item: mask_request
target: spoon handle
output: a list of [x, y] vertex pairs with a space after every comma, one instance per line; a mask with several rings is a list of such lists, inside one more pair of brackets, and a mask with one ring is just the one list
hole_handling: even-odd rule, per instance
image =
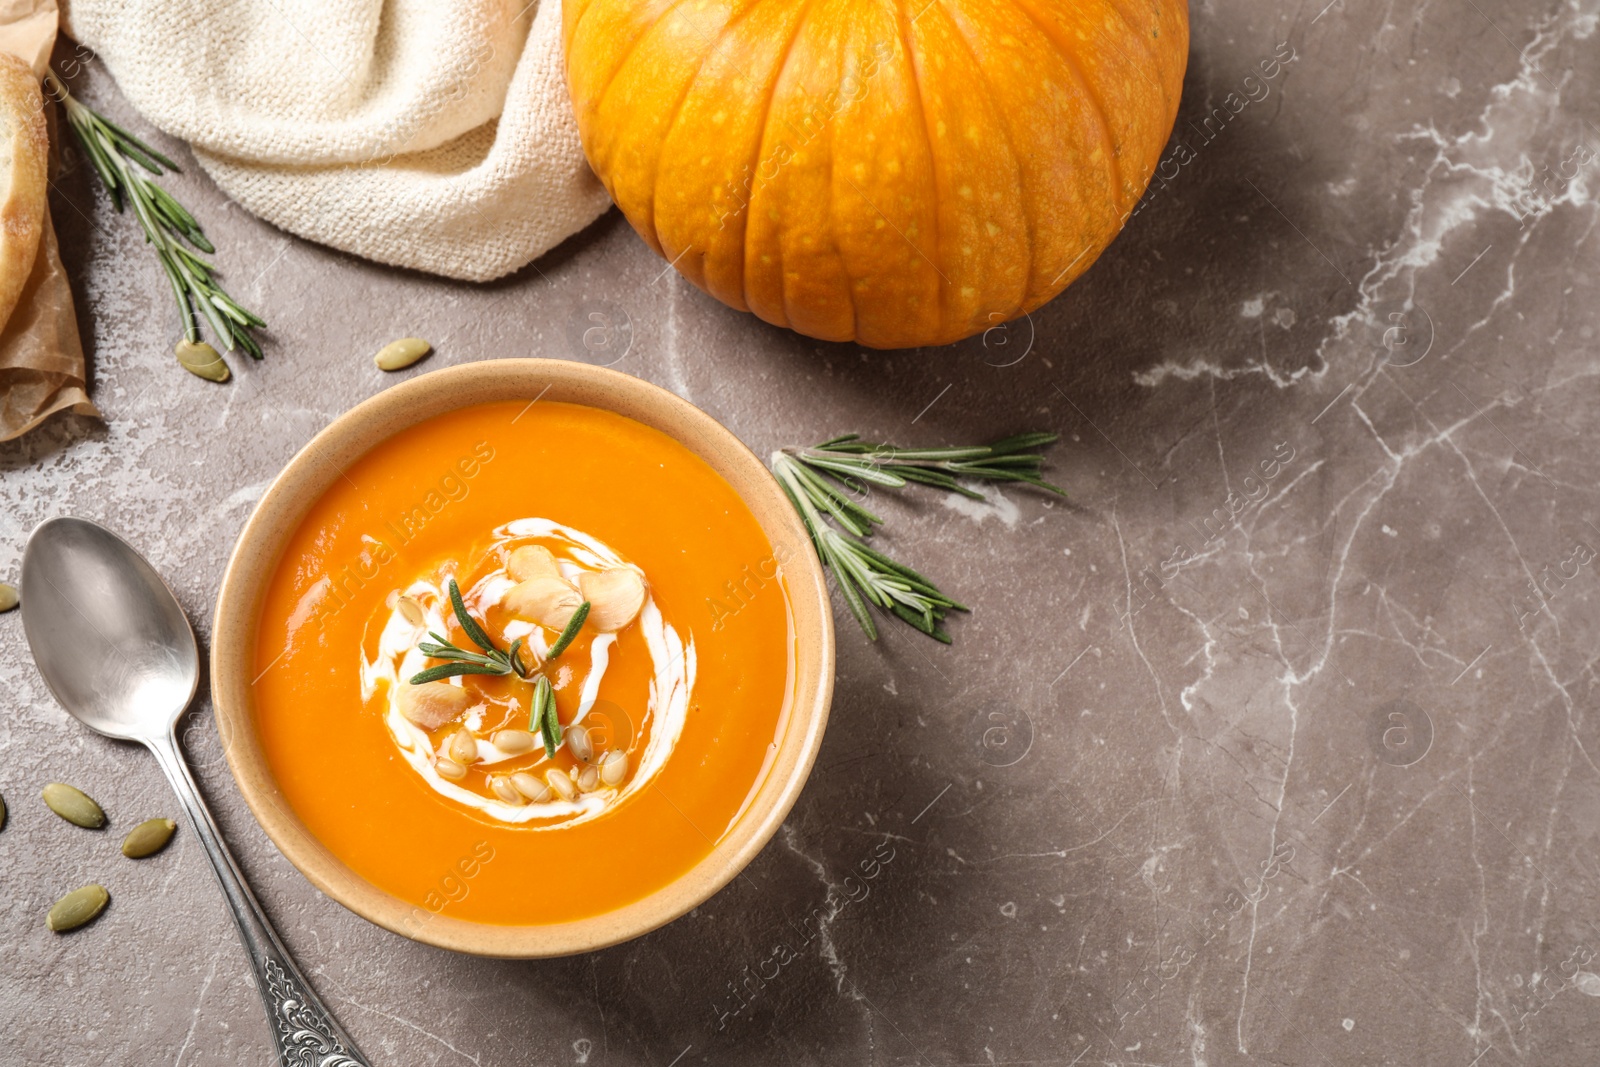
[[174, 735], [169, 732], [165, 737], [146, 741], [183, 805], [220, 882], [252, 964], [255, 983], [265, 1002], [279, 1063], [287, 1067], [370, 1067], [369, 1063], [310, 987], [262, 910], [226, 846], [196, 786]]

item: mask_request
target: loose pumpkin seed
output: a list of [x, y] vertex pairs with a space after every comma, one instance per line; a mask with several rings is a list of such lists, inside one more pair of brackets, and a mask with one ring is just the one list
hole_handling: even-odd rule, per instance
[[406, 368], [419, 361], [431, 351], [431, 345], [426, 341], [419, 338], [404, 338], [387, 344], [376, 354], [374, 361], [378, 369], [386, 371], [394, 371]]
[[7, 583], [0, 583], [0, 612], [10, 611], [19, 605], [19, 594], [15, 587]]
[[531, 801], [542, 803], [548, 801], [552, 795], [551, 789], [541, 780], [529, 772], [518, 772], [511, 775], [509, 780], [513, 787]]
[[584, 792], [591, 792], [599, 787], [599, 772], [595, 766], [585, 766], [577, 776], [576, 783], [579, 789]]
[[207, 380], [220, 383], [228, 380], [232, 376], [229, 367], [215, 348], [207, 343], [196, 343], [183, 340], [176, 345], [174, 351], [179, 363], [192, 374]]
[[585, 764], [592, 760], [594, 753], [592, 740], [586, 727], [580, 724], [574, 724], [566, 728], [566, 742], [574, 757]]
[[176, 822], [167, 818], [153, 818], [143, 822], [130, 831], [122, 845], [122, 852], [126, 857], [135, 859], [148, 857], [162, 850], [168, 844], [176, 829]]
[[606, 753], [599, 762], [598, 766], [600, 778], [606, 785], [615, 786], [621, 783], [627, 774], [628, 766], [628, 758], [626, 754], [618, 750], [613, 750]]
[[8, 816], [8, 811], [3, 797], [0, 797], [0, 829], [4, 829]]
[[102, 827], [107, 822], [103, 810], [92, 798], [74, 787], [59, 783], [50, 783], [42, 791], [41, 795], [48, 807], [61, 817], [81, 827], [93, 829]]
[[524, 805], [528, 800], [505, 777], [495, 776], [489, 779], [489, 785], [492, 792], [505, 803], [520, 806]]
[[65, 895], [52, 906], [47, 915], [47, 925], [50, 930], [58, 933], [76, 929], [94, 920], [104, 909], [109, 901], [109, 894], [105, 888], [95, 883], [80, 888]]
[[577, 795], [577, 789], [571, 778], [563, 771], [559, 769], [551, 769], [546, 776], [547, 785], [565, 800], [570, 801], [574, 800]]
[[397, 601], [397, 609], [405, 620], [414, 626], [421, 627], [426, 623], [426, 616], [420, 605], [414, 598], [407, 596], [400, 596]]
[[471, 733], [465, 730], [459, 730], [452, 735], [448, 744], [448, 751], [452, 760], [464, 766], [468, 766], [477, 760], [478, 756], [477, 742]]
[[501, 751], [509, 755], [519, 755], [532, 750], [536, 743], [536, 739], [531, 732], [519, 729], [508, 728], [497, 731], [491, 738], [492, 744]]
[[458, 781], [465, 778], [467, 771], [466, 767], [447, 758], [441, 758], [435, 762], [435, 769], [440, 776], [449, 780]]

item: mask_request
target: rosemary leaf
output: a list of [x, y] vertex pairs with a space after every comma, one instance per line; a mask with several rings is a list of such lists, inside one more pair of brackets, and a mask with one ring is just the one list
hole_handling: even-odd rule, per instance
[[[870, 640], [877, 640], [878, 630], [865, 601], [854, 582], [848, 578], [845, 567], [833, 546], [829, 545], [827, 552], [823, 554], [824, 561], [835, 574], [848, 606]], [[831, 535], [833, 531], [825, 531]]]
[[832, 458], [816, 454], [817, 449], [806, 455], [804, 462], [810, 467], [843, 474], [890, 488], [898, 488], [905, 484], [904, 479], [896, 474], [891, 474], [870, 463], [852, 459]]
[[180, 170], [173, 161], [113, 121], [105, 118], [73, 97], [52, 69], [45, 73], [46, 86], [65, 109], [67, 121], [118, 212], [130, 206], [171, 285], [180, 314], [185, 339], [195, 344], [201, 340], [200, 326], [203, 320], [226, 351], [241, 349], [253, 359], [262, 359], [262, 347], [250, 331], [266, 327], [264, 321], [243, 308], [215, 283], [215, 268], [191, 252], [184, 244], [210, 255], [216, 251], [191, 213], [154, 179]]
[[553, 691], [548, 678], [542, 674], [536, 682], [531, 702], [530, 717], [530, 731], [540, 734], [548, 758], [553, 758], [559, 741], [551, 729], [550, 722], [553, 717]]
[[850, 495], [871, 486], [899, 488], [909, 484], [921, 484], [981, 500], [985, 497], [961, 481], [1021, 482], [1064, 496], [1065, 491], [1041, 477], [1043, 458], [1037, 451], [1057, 441], [1054, 433], [1034, 432], [1005, 437], [988, 445], [913, 449], [862, 440], [857, 434], [840, 435], [808, 448], [788, 448], [773, 454], [771, 464], [775, 476], [799, 514], [822, 563], [833, 575], [848, 608], [871, 640], [879, 636], [871, 607], [888, 612], [922, 633], [946, 644], [952, 640], [941, 624], [948, 612], [970, 610], [941, 592], [927, 577], [869, 546], [865, 540], [884, 521]]
[[562, 743], [564, 734], [563, 729], [558, 717], [553, 688], [548, 690], [546, 700], [549, 736], [555, 747], [559, 747]]
[[546, 657], [547, 660], [556, 658], [571, 644], [581, 629], [590, 612], [591, 606], [590, 601], [584, 601], [575, 611], [555, 643], [551, 647]]
[[419, 643], [417, 647], [428, 658], [446, 660], [445, 664], [426, 669], [410, 679], [412, 684], [463, 674], [510, 675], [528, 678], [532, 672], [531, 666], [524, 666], [520, 657], [523, 639], [514, 641], [509, 651], [499, 649], [477, 621], [467, 611], [457, 582], [452, 578], [448, 584], [448, 593], [455, 617], [469, 637], [483, 652], [475, 652], [460, 648], [438, 633], [430, 631], [428, 636], [433, 640]]
[[454, 662], [428, 668], [412, 676], [408, 684], [419, 685], [455, 676], [468, 675], [504, 675], [507, 671], [493, 667], [461, 662]]
[[453, 610], [462, 629], [470, 639], [487, 653], [499, 652], [485, 631], [467, 611], [457, 581], [453, 577], [447, 586]]

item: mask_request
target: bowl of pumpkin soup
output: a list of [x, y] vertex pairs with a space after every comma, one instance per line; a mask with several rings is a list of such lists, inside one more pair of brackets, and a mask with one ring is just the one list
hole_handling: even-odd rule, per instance
[[316, 436], [271, 484], [241, 535], [228, 566], [215, 615], [211, 678], [218, 725], [239, 790], [269, 837], [316, 887], [368, 920], [423, 943], [486, 956], [539, 957], [594, 950], [645, 933], [701, 904], [737, 874], [770, 839], [798, 796], [820, 745], [833, 685], [833, 637], [825, 577], [793, 508], [761, 462], [713, 418], [663, 389], [615, 371], [555, 360], [511, 358], [421, 374], [360, 404]]

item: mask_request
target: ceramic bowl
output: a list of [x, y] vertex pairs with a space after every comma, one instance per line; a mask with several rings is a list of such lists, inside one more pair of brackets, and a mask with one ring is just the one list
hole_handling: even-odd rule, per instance
[[[263, 829], [288, 859], [320, 890], [367, 920], [416, 940], [452, 950], [497, 957], [543, 957], [586, 952], [636, 937], [676, 918], [707, 900], [746, 866], [773, 835], [794, 803], [811, 769], [822, 738], [831, 699], [834, 665], [832, 618], [825, 576], [791, 504], [763, 464], [729, 431], [696, 407], [661, 388], [622, 373], [578, 363], [543, 359], [510, 359], [481, 362], [427, 373], [391, 387], [335, 420], [296, 455], [270, 486], [245, 527], [228, 563], [215, 615], [211, 681], [217, 724], [237, 786]], [[806, 545], [783, 568], [794, 611], [795, 673], [791, 714], [770, 772], [742, 818], [701, 861], [674, 882], [616, 911], [568, 923], [522, 926], [469, 922], [441, 912], [419, 923], [417, 905], [380, 890], [354, 873], [307, 830], [274, 783], [255, 728], [252, 684], [259, 670], [254, 651], [261, 604], [285, 544], [311, 506], [349, 464], [388, 438], [419, 422], [456, 408], [487, 402], [539, 397], [607, 409], [662, 431], [701, 457], [739, 493], [773, 544]]]

